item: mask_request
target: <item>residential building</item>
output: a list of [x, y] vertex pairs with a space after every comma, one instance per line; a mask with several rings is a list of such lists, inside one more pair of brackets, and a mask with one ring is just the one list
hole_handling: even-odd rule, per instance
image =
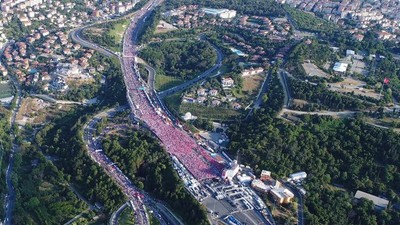
[[287, 204], [291, 203], [292, 199], [293, 199], [294, 195], [291, 191], [286, 188], [280, 187], [282, 188], [271, 189], [270, 193], [275, 201], [280, 204]]
[[224, 88], [228, 88], [233, 86], [234, 84], [234, 80], [232, 78], [228, 77], [229, 78], [222, 78], [222, 85]]

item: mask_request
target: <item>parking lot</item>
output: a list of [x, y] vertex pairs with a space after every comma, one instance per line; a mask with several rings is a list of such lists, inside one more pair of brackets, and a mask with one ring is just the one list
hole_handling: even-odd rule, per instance
[[207, 190], [210, 194], [209, 197], [203, 199], [202, 203], [215, 220], [222, 220], [230, 215], [243, 223], [241, 224], [271, 224], [263, 217], [261, 212], [265, 210], [266, 206], [263, 202], [258, 196], [251, 188], [246, 186], [232, 185], [227, 183], [219, 182], [210, 182], [205, 184]]

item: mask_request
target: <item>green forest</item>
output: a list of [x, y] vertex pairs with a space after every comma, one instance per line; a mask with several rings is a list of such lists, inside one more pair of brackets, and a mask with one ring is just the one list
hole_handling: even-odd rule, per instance
[[[99, 203], [104, 206], [99, 214], [108, 215], [125, 201], [125, 197], [118, 187], [98, 165], [90, 159], [86, 152], [86, 148], [82, 138], [82, 127], [87, 121], [90, 115], [106, 107], [126, 103], [125, 90], [118, 59], [107, 58], [97, 55], [96, 60], [92, 62], [95, 67], [100, 64], [105, 67], [106, 84], [97, 92], [101, 105], [83, 108], [74, 108], [66, 113], [61, 113], [50, 123], [44, 125], [40, 131], [36, 133], [31, 145], [25, 144], [21, 146], [21, 150], [15, 157], [15, 171], [18, 177], [13, 178], [17, 194], [16, 214], [15, 221], [19, 224], [59, 224], [67, 221], [87, 209], [87, 205], [78, 199], [71, 190], [72, 186], [86, 199], [92, 204]], [[94, 213], [90, 212], [86, 218], [94, 217]], [[44, 155], [49, 156], [48, 160]]]
[[374, 103], [370, 101], [376, 101], [375, 99], [363, 96], [348, 95], [349, 96], [332, 91], [328, 90], [325, 85], [321, 83], [316, 85], [305, 82], [292, 78], [289, 81], [291, 89], [292, 97], [309, 101], [313, 103], [317, 103], [319, 105], [318, 109], [327, 109], [335, 111], [350, 110], [362, 110], [374, 106]]
[[14, 217], [14, 224], [55, 224], [64, 223], [88, 208], [83, 201], [79, 200], [73, 192], [69, 189], [69, 185], [63, 177], [63, 173], [54, 166], [51, 161], [47, 160], [35, 147], [24, 143], [15, 159], [14, 164], [14, 171], [19, 175], [12, 178], [16, 188], [16, 197], [17, 195]]
[[164, 201], [188, 224], [194, 224], [203, 225], [208, 224], [208, 222], [205, 210], [186, 190], [183, 183], [180, 179], [175, 171], [172, 167], [169, 156], [157, 142], [157, 141], [148, 134], [140, 131], [132, 131], [127, 133], [126, 137], [114, 136], [108, 136], [103, 141], [103, 149], [106, 153], [130, 179], [134, 181], [138, 187], [143, 189], [158, 199]]
[[[10, 134], [10, 127], [9, 123], [10, 111], [3, 107], [0, 107], [0, 179], [0, 189], [0, 193], [6, 193], [6, 184], [5, 180], [6, 168], [8, 165], [8, 159], [10, 151], [9, 151], [11, 147], [11, 142], [9, 132]], [[0, 216], [4, 216], [4, 207], [0, 207]], [[0, 195], [0, 201], [4, 203], [4, 195]]]
[[203, 72], [212, 67], [216, 63], [217, 57], [216, 53], [212, 47], [207, 42], [201, 41], [170, 41], [168, 42], [154, 43], [143, 49], [140, 55], [144, 60], [157, 69], [157, 74], [163, 74], [170, 76], [178, 77], [185, 80], [189, 80], [199, 75], [199, 73]]
[[[399, 171], [400, 165], [400, 136], [392, 131], [375, 128], [364, 123], [360, 120], [336, 120], [329, 117], [304, 116], [303, 122], [293, 125], [281, 120], [273, 118], [267, 113], [260, 112], [251, 119], [243, 122], [239, 122], [231, 127], [230, 136], [232, 140], [229, 150], [232, 155], [239, 151], [239, 156], [243, 163], [249, 164], [257, 170], [265, 169], [273, 171], [277, 178], [285, 177], [290, 173], [298, 171], [306, 171], [309, 175], [306, 181], [305, 187], [308, 193], [305, 198], [307, 224], [397, 224], [400, 219], [400, 214], [392, 209], [381, 212], [374, 212], [371, 204], [361, 205], [352, 205], [352, 197], [357, 189], [380, 196], [384, 196], [393, 203], [399, 202], [400, 175]], [[335, 184], [344, 188], [334, 188]]]
[[310, 13], [307, 13], [293, 8], [288, 5], [284, 5], [285, 12], [286, 11], [289, 15], [291, 20], [293, 20], [294, 24], [295, 25], [297, 29], [303, 30], [311, 32], [330, 32], [334, 30], [338, 29], [337, 25], [332, 22], [320, 18]]
[[269, 84], [271, 88], [263, 98], [264, 102], [263, 107], [247, 120], [237, 122], [231, 125], [229, 132], [231, 142], [228, 152], [233, 155], [239, 153], [239, 157], [242, 163], [251, 165], [258, 172], [263, 169], [273, 171], [275, 178], [287, 177], [291, 172], [306, 171], [309, 175], [304, 185], [307, 192], [304, 200], [305, 206], [306, 224], [320, 225], [341, 224], [367, 224], [397, 224], [400, 219], [400, 213], [390, 208], [381, 212], [374, 211], [372, 203], [368, 201], [363, 201], [358, 204], [353, 203], [354, 193], [358, 190], [364, 191], [387, 198], [392, 204], [399, 202], [400, 175], [399, 171], [400, 165], [400, 135], [391, 130], [379, 129], [364, 123], [360, 118], [353, 119], [339, 120], [328, 117], [304, 115], [301, 122], [294, 124], [275, 118], [283, 103], [283, 91], [275, 74]]

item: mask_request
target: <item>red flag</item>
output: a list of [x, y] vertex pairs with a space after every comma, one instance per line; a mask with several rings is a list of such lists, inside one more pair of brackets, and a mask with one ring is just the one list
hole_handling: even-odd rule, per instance
[[390, 80], [388, 80], [390, 79], [385, 77], [383, 82], [384, 84], [388, 84]]

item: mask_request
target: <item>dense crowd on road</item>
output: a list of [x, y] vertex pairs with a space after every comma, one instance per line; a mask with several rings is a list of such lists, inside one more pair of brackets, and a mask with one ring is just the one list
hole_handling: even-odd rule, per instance
[[136, 188], [133, 184], [122, 172], [100, 149], [101, 148], [101, 144], [100, 140], [93, 137], [93, 132], [95, 132], [95, 124], [101, 119], [94, 119], [85, 129], [85, 140], [88, 144], [89, 154], [94, 161], [101, 165], [101, 166], [116, 182], [120, 186], [123, 191], [131, 200], [136, 209], [134, 210], [135, 214], [135, 220], [138, 221], [138, 224], [150, 225], [147, 213], [141, 198], [137, 196], [142, 196], [141, 191]]
[[[223, 166], [217, 162], [207, 153], [205, 149], [197, 144], [195, 140], [191, 137], [183, 130], [171, 123], [167, 116], [163, 112], [156, 102], [149, 96], [148, 92], [147, 84], [141, 80], [139, 72], [137, 68], [135, 59], [136, 53], [136, 46], [132, 44], [134, 31], [133, 28], [138, 25], [132, 21], [126, 32], [124, 40], [122, 64], [124, 75], [125, 83], [127, 87], [128, 97], [129, 103], [136, 117], [145, 122], [148, 127], [159, 139], [169, 153], [177, 157], [188, 170], [192, 173], [194, 177], [200, 180], [219, 176]], [[140, 23], [141, 21], [136, 22]]]

